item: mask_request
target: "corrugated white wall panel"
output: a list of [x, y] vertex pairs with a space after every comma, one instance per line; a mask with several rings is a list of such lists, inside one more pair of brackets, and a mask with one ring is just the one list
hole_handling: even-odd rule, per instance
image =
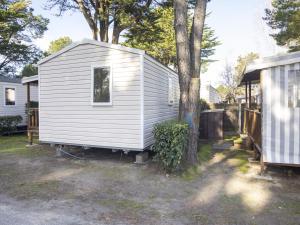
[[264, 159], [265, 162], [273, 163], [296, 164], [300, 164], [300, 144], [299, 140], [300, 134], [300, 108], [292, 108], [288, 107], [288, 78], [290, 70], [300, 70], [300, 63], [295, 64], [293, 64], [282, 66], [277, 66], [263, 70], [261, 74], [262, 78], [263, 103], [262, 118], [262, 140]]
[[[174, 72], [165, 67], [157, 62], [155, 62], [150, 58], [147, 55], [144, 59], [144, 147], [147, 147], [154, 143], [154, 139], [152, 133], [154, 125], [160, 122], [172, 119], [176, 119], [178, 115], [179, 101], [179, 90], [178, 75]], [[168, 82], [168, 78], [172, 78], [172, 84], [174, 96], [174, 104], [169, 106], [168, 102], [168, 89], [169, 91]]]
[[[40, 140], [45, 142], [62, 143], [74, 145], [86, 145], [102, 147], [130, 149], [140, 150], [142, 145], [141, 142], [141, 121], [140, 86], [141, 68], [140, 55], [123, 51], [90, 44], [82, 44], [44, 63], [39, 66], [40, 86]], [[112, 106], [91, 106], [91, 65], [106, 65], [111, 63], [113, 72], [112, 77], [113, 84], [112, 97]]]

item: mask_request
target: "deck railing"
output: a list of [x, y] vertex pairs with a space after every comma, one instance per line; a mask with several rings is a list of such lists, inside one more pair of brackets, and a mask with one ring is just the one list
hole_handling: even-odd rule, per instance
[[248, 135], [251, 139], [255, 145], [261, 149], [261, 114], [260, 112], [256, 110], [253, 110], [246, 108], [244, 110], [244, 132], [248, 134]]
[[29, 108], [28, 111], [28, 130], [38, 130], [39, 124], [39, 109], [37, 108]]
[[37, 108], [29, 108], [28, 111], [28, 121], [27, 125], [29, 144], [32, 144], [33, 138], [33, 134], [38, 135], [39, 129], [39, 109]]

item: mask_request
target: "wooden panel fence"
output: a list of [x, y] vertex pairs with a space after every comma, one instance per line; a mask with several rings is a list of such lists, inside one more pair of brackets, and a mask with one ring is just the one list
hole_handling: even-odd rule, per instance
[[245, 108], [244, 111], [244, 132], [248, 134], [248, 135], [256, 146], [259, 147], [259, 151], [260, 150], [262, 145], [261, 134], [261, 113], [257, 110], [252, 110]]

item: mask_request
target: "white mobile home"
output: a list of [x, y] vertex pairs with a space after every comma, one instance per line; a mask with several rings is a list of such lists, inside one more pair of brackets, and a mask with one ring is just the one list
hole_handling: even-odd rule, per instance
[[116, 149], [141, 151], [154, 143], [152, 132], [153, 125], [159, 122], [176, 118], [178, 113], [179, 91], [178, 76], [174, 71], [147, 55], [141, 50], [90, 40], [85, 40], [75, 43], [48, 57], [38, 62], [39, 80], [39, 138], [41, 142], [57, 144], [111, 148]]
[[248, 106], [251, 106], [251, 85], [256, 83], [260, 84], [262, 98], [259, 110], [245, 109], [245, 123], [247, 132], [261, 151], [262, 155], [262, 162], [268, 163], [283, 164], [298, 166], [300, 165], [300, 77], [300, 52], [293, 53], [265, 58], [257, 61], [253, 64], [248, 66], [241, 83], [246, 85], [246, 93]]
[[[27, 101], [27, 93], [25, 88], [21, 83], [21, 79], [19, 78], [13, 78], [2, 76], [0, 76], [0, 106], [1, 104], [0, 111], [0, 116], [21, 116], [23, 119], [20, 125], [26, 125], [25, 105]], [[32, 101], [38, 101], [38, 92], [37, 87], [33, 87], [31, 93], [31, 97]]]

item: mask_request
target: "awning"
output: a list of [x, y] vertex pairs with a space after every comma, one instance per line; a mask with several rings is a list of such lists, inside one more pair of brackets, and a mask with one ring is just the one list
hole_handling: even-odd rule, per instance
[[27, 77], [23, 77], [22, 80], [22, 84], [26, 84], [29, 83], [34, 84], [38, 84], [39, 78], [39, 76], [38, 75], [34, 75], [34, 76]]
[[249, 82], [253, 83], [251, 84], [258, 83], [259, 83], [260, 79], [260, 75], [261, 69], [255, 69], [255, 70], [247, 72], [245, 72], [241, 81], [239, 85], [240, 86], [244, 85]]

